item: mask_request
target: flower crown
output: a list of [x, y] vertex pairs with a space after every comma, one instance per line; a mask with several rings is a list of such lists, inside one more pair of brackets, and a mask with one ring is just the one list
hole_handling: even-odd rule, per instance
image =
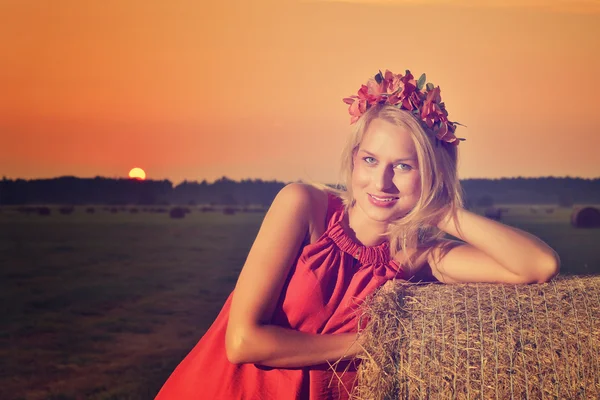
[[394, 74], [388, 70], [384, 74], [380, 71], [364, 85], [362, 85], [357, 94], [343, 99], [345, 103], [350, 105], [348, 110], [351, 117], [351, 124], [355, 123], [371, 106], [378, 104], [388, 104], [409, 111], [421, 124], [425, 131], [432, 134], [441, 141], [454, 145], [458, 145], [462, 138], [457, 138], [454, 134], [457, 125], [463, 125], [448, 120], [448, 113], [445, 108], [445, 104], [441, 101], [440, 88], [435, 86], [431, 83], [426, 83], [426, 75], [422, 74], [416, 81], [408, 69], [405, 75], [399, 74]]

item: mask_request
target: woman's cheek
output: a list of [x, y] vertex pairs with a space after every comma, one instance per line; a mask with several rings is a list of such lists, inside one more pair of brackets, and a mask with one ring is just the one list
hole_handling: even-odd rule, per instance
[[353, 172], [353, 182], [357, 185], [364, 185], [368, 183], [369, 179], [369, 175], [365, 168], [361, 166], [356, 166]]
[[421, 191], [420, 176], [417, 171], [412, 171], [415, 173], [411, 174], [411, 185], [413, 189], [413, 193], [416, 194], [420, 194]]
[[394, 183], [399, 190], [402, 195], [409, 196], [418, 196], [420, 193], [420, 177], [417, 173], [416, 175], [410, 174], [409, 176], [405, 175], [398, 175], [394, 181]]

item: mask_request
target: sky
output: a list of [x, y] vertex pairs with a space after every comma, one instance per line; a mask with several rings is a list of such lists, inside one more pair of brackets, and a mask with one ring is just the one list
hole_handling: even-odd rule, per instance
[[467, 125], [457, 129], [457, 136], [467, 139], [460, 144], [460, 178], [480, 178], [556, 176], [600, 177], [598, 102], [600, 81], [600, 0], [252, 0], [199, 1], [195, 0], [0, 0], [0, 177], [29, 179], [68, 176], [126, 177], [132, 167], [143, 167], [149, 179], [168, 179], [173, 182], [249, 178], [338, 182], [340, 152], [350, 131], [350, 117], [342, 98], [353, 94], [380, 69], [401, 73], [408, 68], [416, 77], [425, 72], [429, 81], [439, 86], [451, 120]]

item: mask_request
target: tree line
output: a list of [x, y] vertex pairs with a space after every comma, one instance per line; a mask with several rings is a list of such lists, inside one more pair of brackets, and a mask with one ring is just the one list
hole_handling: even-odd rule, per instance
[[[130, 179], [59, 177], [50, 179], [4, 179], [0, 181], [0, 205], [49, 204], [70, 204], [74, 205], [93, 204], [121, 205], [132, 204], [144, 205], [177, 204], [261, 205], [268, 206], [278, 192], [286, 183], [278, 181], [264, 181], [260, 179], [250, 179], [237, 181], [224, 177], [213, 182], [191, 182], [185, 181], [177, 185], [167, 180], [157, 181], [150, 180], [142, 181]], [[567, 206], [575, 204], [600, 204], [600, 179], [564, 178], [544, 177], [539, 178], [465, 179], [462, 183], [467, 204], [472, 205], [489, 206], [495, 204], [557, 204]]]

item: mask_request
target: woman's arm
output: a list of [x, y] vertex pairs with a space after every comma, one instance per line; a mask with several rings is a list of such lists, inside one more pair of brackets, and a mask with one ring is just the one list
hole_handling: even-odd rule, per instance
[[273, 367], [299, 367], [319, 364], [336, 360], [356, 354], [359, 350], [355, 334], [321, 335], [304, 333], [269, 324], [291, 266], [309, 229], [312, 209], [318, 202], [316, 189], [300, 184], [290, 184], [283, 188], [276, 197], [265, 217], [259, 232], [240, 274], [233, 296], [226, 334], [226, 349], [228, 359], [233, 363], [255, 363]]
[[467, 282], [528, 283], [539, 283], [546, 282], [558, 273], [560, 265], [560, 259], [555, 251], [538, 238], [526, 232], [483, 217], [460, 208], [455, 216], [450, 216], [438, 224], [439, 229], [464, 241], [466, 244], [455, 243], [437, 248], [429, 257], [429, 263], [435, 277], [444, 283]]

